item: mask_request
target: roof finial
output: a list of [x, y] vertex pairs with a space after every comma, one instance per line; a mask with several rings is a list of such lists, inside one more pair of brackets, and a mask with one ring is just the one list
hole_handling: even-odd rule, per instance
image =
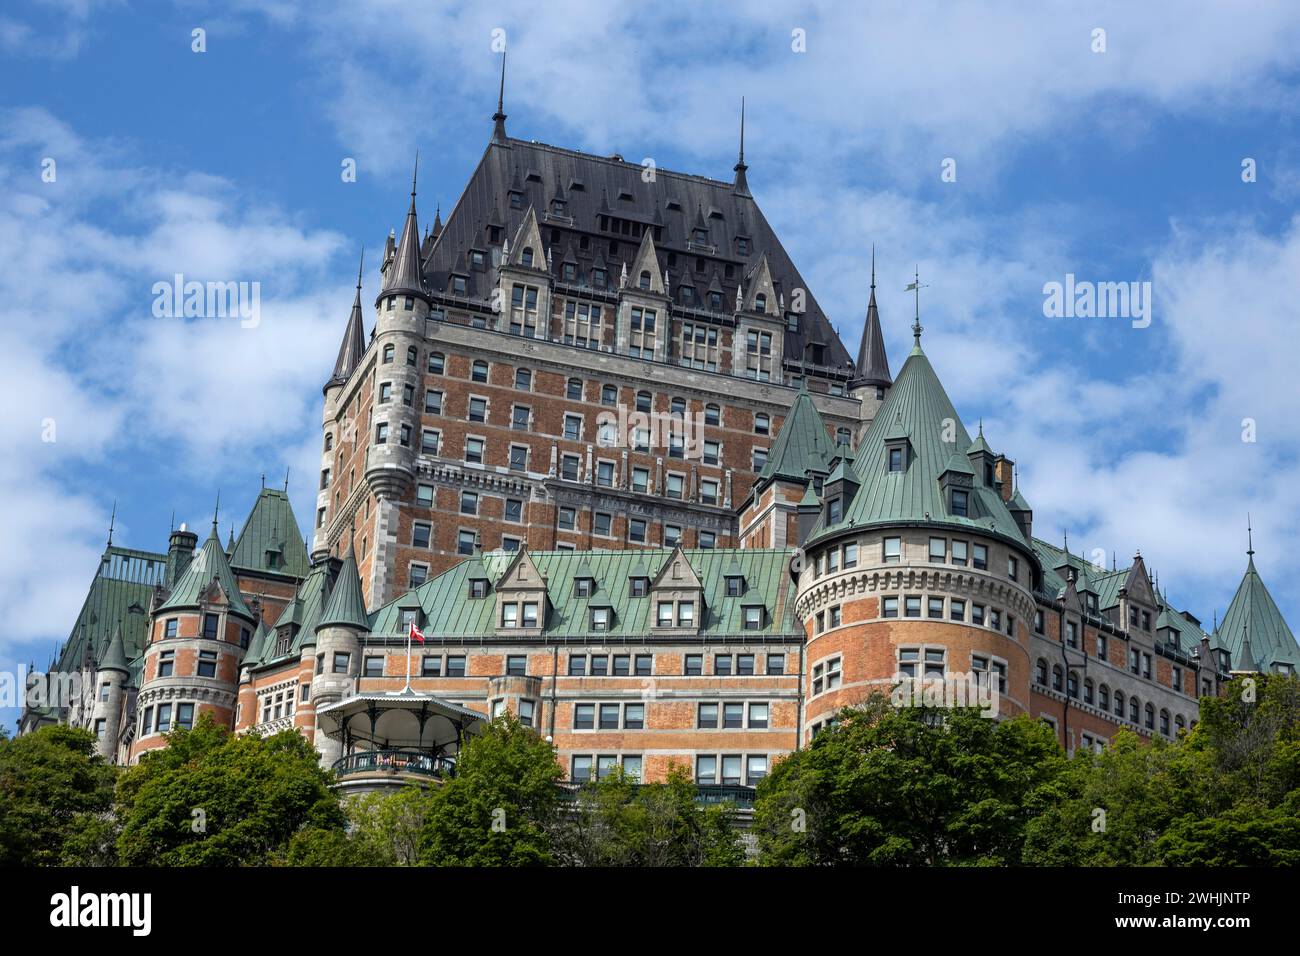
[[873, 242], [871, 253], [871, 278], [870, 287], [873, 292], [876, 286], [875, 248], [876, 247]]
[[745, 99], [742, 95], [741, 121], [740, 126], [740, 139], [738, 159], [733, 169], [735, 173], [734, 190], [739, 195], [750, 196], [746, 173], [747, 167], [744, 157]]
[[286, 465], [286, 472], [284, 484], [284, 490], [287, 494], [289, 484], [290, 468]]
[[114, 528], [115, 526], [116, 500], [114, 500], [110, 519], [110, 526], [108, 533], [107, 547], [111, 547]]
[[413, 174], [411, 195], [413, 204], [416, 196], [417, 186], [419, 152], [417, 147], [415, 155]]
[[173, 508], [171, 515], [169, 526], [169, 532], [175, 532], [175, 511]]
[[217, 529], [219, 510], [220, 493], [218, 489], [214, 506], [213, 527], [214, 534]]
[[919, 278], [919, 263], [916, 268], [914, 282], [908, 285], [904, 291], [915, 291], [915, 319], [913, 327], [914, 341], [914, 348], [919, 350], [920, 344], [920, 339], [923, 329], [920, 322], [919, 315], [919, 290], [927, 286], [920, 283]]
[[506, 64], [506, 51], [502, 50], [502, 56], [499, 91], [497, 108], [492, 118], [494, 122], [492, 141], [502, 143], [506, 141], [504, 102], [504, 87]]
[[364, 242], [361, 246], [359, 268], [356, 288], [359, 295], [362, 285], [362, 281], [364, 266]]
[[1068, 559], [1069, 554], [1068, 539], [1068, 530], [1063, 531], [1064, 549]]
[[265, 490], [265, 480], [266, 478], [265, 473], [262, 473], [260, 477], [261, 479], [261, 486], [262, 490]]
[[1253, 558], [1254, 551], [1253, 550], [1253, 539], [1250, 514], [1248, 512], [1248, 557]]

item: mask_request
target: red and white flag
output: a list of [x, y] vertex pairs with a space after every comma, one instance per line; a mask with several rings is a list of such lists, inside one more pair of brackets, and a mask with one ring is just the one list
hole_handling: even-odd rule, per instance
[[422, 631], [418, 628], [414, 622], [409, 622], [409, 639], [419, 643], [425, 643], [425, 636]]

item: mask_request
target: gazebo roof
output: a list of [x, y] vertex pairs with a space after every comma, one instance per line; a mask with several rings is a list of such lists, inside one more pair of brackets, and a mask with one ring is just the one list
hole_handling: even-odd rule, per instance
[[346, 727], [354, 740], [370, 742], [388, 748], [406, 748], [424, 750], [436, 750], [458, 742], [463, 735], [480, 733], [487, 719], [482, 713], [428, 694], [406, 691], [398, 693], [371, 693], [355, 695], [317, 710], [317, 724], [328, 737], [342, 740]]

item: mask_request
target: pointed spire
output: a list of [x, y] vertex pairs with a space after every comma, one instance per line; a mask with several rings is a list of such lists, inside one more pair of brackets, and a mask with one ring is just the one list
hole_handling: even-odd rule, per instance
[[420, 237], [416, 212], [416, 184], [418, 172], [418, 155], [417, 151], [413, 176], [410, 204], [402, 234], [397, 244], [394, 259], [386, 273], [380, 296], [396, 293], [425, 296], [421, 274]]
[[850, 383], [850, 389], [866, 386], [889, 387], [892, 383], [876, 299], [875, 252], [873, 243], [872, 253], [870, 295], [854, 376]]
[[504, 111], [504, 89], [506, 62], [506, 51], [502, 50], [502, 55], [499, 91], [497, 108], [492, 117], [494, 124], [491, 143], [505, 144], [507, 140], [505, 121], [507, 117]]
[[747, 181], [746, 171], [748, 167], [745, 163], [744, 156], [745, 101], [742, 95], [742, 102], [740, 126], [740, 138], [738, 159], [733, 169], [735, 173], [733, 188], [736, 194], [745, 197], [751, 196]]
[[[325, 387], [345, 383], [360, 362], [365, 350], [364, 320], [362, 312], [361, 299], [362, 278], [364, 267], [364, 244], [361, 251], [356, 291], [351, 311], [340, 347], [333, 372]], [[265, 487], [265, 478], [263, 474], [263, 487]]]
[[115, 524], [116, 500], [113, 503], [108, 534], [107, 543], [106, 547], [112, 548], [112, 541]]
[[217, 532], [219, 510], [220, 492], [218, 490], [214, 507], [214, 513], [212, 521], [212, 536], [215, 537]]
[[[1247, 551], [1249, 562], [1253, 567], [1253, 557], [1254, 553], [1253, 546], [1253, 531], [1252, 531], [1250, 514], [1248, 512], [1248, 551]], [[110, 535], [110, 544], [111, 542], [111, 533]]]
[[443, 225], [440, 214], [440, 202], [436, 207], [435, 219], [431, 231], [431, 236], [436, 240], [440, 235], [443, 229]]
[[349, 536], [349, 547], [316, 630], [329, 626], [345, 626], [365, 630], [369, 630], [369, 618], [364, 603], [363, 592], [355, 557], [355, 531]]

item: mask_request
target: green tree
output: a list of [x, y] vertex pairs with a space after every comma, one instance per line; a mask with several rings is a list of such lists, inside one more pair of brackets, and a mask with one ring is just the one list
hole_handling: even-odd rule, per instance
[[421, 840], [432, 805], [430, 793], [412, 784], [390, 792], [373, 792], [352, 798], [345, 804], [351, 837], [357, 848], [358, 857], [373, 866], [414, 866], [419, 864]]
[[656, 867], [663, 866], [735, 866], [744, 863], [744, 850], [731, 821], [731, 810], [722, 806], [700, 806], [696, 800], [697, 790], [686, 768], [679, 765], [671, 767], [666, 782], [640, 785], [617, 769], [606, 778], [583, 787], [564, 822], [561, 855], [571, 865]]
[[1050, 729], [1024, 716], [1004, 721], [990, 720], [975, 708], [939, 711], [894, 708], [883, 694], [875, 694], [861, 707], [843, 711], [839, 725], [819, 735], [812, 745], [779, 761], [757, 789], [755, 824], [761, 862], [770, 865], [1004, 865], [1020, 861], [1025, 828], [1035, 811], [1034, 794], [1051, 783], [1066, 765]]
[[532, 729], [521, 725], [513, 715], [507, 713], [491, 721], [482, 734], [471, 737], [460, 752], [456, 776], [431, 789], [428, 814], [420, 839], [420, 863], [435, 866], [516, 866], [549, 865], [555, 861], [555, 840], [560, 811], [559, 782], [562, 776], [553, 748]]
[[329, 773], [320, 768], [315, 750], [297, 731], [286, 731], [264, 739], [256, 734], [234, 735], [204, 715], [192, 730], [179, 729], [168, 734], [168, 746], [152, 752], [123, 774], [118, 789], [118, 812], [123, 828], [116, 845], [124, 865], [206, 866], [267, 865], [283, 860], [292, 837], [302, 829], [342, 832], [346, 820]]
[[83, 863], [92, 864], [112, 862], [92, 853], [97, 841], [88, 837], [92, 832], [102, 834], [111, 827], [110, 813], [116, 771], [95, 753], [95, 737], [89, 731], [62, 726], [47, 726], [33, 733], [12, 739], [0, 739], [0, 866], [42, 866]]

